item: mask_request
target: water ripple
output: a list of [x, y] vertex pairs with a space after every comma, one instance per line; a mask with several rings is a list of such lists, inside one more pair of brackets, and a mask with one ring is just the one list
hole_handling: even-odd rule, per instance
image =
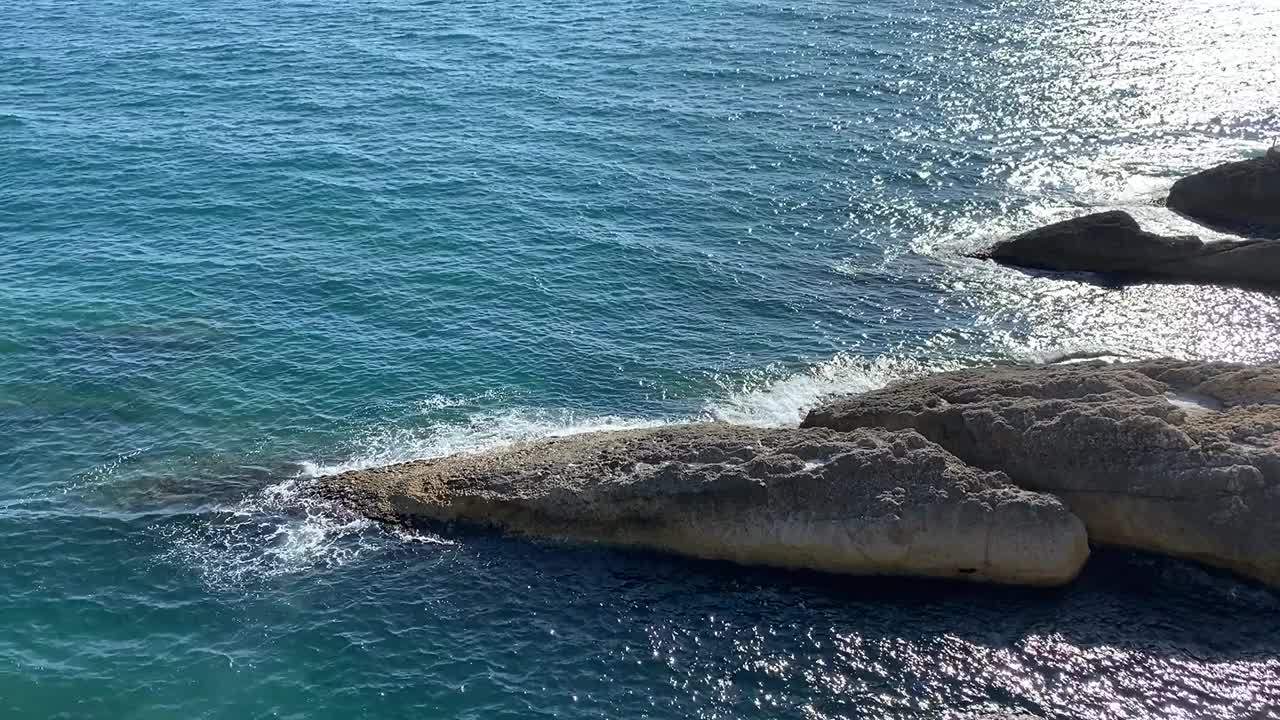
[[302, 499], [307, 475], [589, 429], [709, 418], [787, 426], [824, 395], [876, 387], [901, 376], [990, 360], [1094, 356], [1280, 359], [1280, 302], [1274, 294], [1180, 285], [1107, 286], [1090, 277], [1022, 273], [965, 259], [964, 251], [1035, 225], [1099, 209], [1124, 208], [1153, 230], [1223, 238], [1163, 209], [1157, 201], [1180, 174], [1261, 151], [1280, 134], [1280, 14], [1271, 1], [939, 0], [685, 2], [219, 2], [37, 0], [0, 8], [0, 471], [0, 609], [9, 621], [0, 642], [0, 715], [31, 718], [290, 717], [948, 717], [963, 711], [1017, 709], [1056, 719], [1276, 717], [1276, 596], [1188, 566], [1125, 556], [1099, 559], [1078, 586], [1051, 596], [756, 573], [655, 557], [474, 538], [395, 537]]

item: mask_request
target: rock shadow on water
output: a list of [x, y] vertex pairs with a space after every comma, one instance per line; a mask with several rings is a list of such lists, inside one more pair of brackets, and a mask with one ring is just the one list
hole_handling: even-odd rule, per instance
[[[1157, 276], [1133, 272], [1098, 272], [1083, 270], [1049, 270], [1007, 265], [1001, 265], [1002, 269], [1014, 272], [1025, 277], [1041, 280], [1070, 281], [1090, 285], [1104, 290], [1123, 291], [1135, 287], [1153, 285], [1192, 289], [1200, 288], [1215, 284], [1199, 280]], [[1224, 286], [1229, 289], [1280, 298], [1280, 287], [1254, 282], [1237, 282]]]
[[[782, 608], [868, 619], [856, 629], [865, 636], [891, 640], [907, 635], [947, 635], [984, 647], [1012, 647], [1030, 635], [1054, 634], [1077, 648], [1121, 648], [1153, 656], [1191, 657], [1199, 662], [1272, 661], [1280, 654], [1280, 592], [1226, 572], [1167, 557], [1116, 548], [1096, 548], [1080, 576], [1072, 584], [1057, 588], [981, 585], [945, 579], [891, 576], [849, 576], [815, 571], [740, 565], [729, 561], [691, 558], [653, 550], [544, 539], [512, 538], [499, 530], [466, 524], [416, 520], [411, 528], [451, 539], [460, 552], [482, 558], [495, 569], [510, 564], [520, 565], [569, 594], [614, 596], [619, 589], [633, 589], [653, 600], [687, 603], [689, 611], [704, 606], [735, 606], [745, 602], [764, 614]], [[401, 547], [411, 570], [413, 553], [438, 551], [407, 542]], [[888, 615], [897, 618], [891, 625], [883, 622]]]
[[[487, 635], [490, 627], [508, 636], [510, 665], [590, 666], [585, 683], [601, 682], [614, 695], [623, 687], [657, 708], [678, 708], [682, 716], [858, 718], [936, 720], [1018, 711], [1045, 720], [1113, 720], [1153, 717], [1254, 717], [1280, 702], [1280, 596], [1179, 561], [1119, 551], [1099, 551], [1076, 583], [1060, 589], [1026, 589], [934, 580], [845, 576], [741, 566], [722, 561], [697, 560], [645, 550], [514, 539], [468, 526], [450, 529], [451, 546], [399, 543], [378, 559], [379, 573], [359, 582], [372, 597], [397, 597], [457, 631], [406, 636], [405, 643], [432, 643], [439, 653], [454, 653], [456, 642]], [[548, 668], [528, 676], [543, 686]]]

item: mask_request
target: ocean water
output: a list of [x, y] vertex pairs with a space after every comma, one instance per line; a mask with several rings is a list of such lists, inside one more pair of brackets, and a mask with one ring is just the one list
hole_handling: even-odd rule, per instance
[[1054, 718], [1280, 718], [1280, 595], [1181, 563], [1099, 552], [1078, 585], [1051, 593], [769, 572], [633, 552], [516, 541], [487, 534], [398, 535], [299, 496], [316, 475], [556, 434], [712, 418], [788, 426], [823, 395], [877, 387], [902, 375], [992, 360], [1044, 361], [1070, 356], [1280, 359], [1280, 298], [1244, 290], [1170, 285], [1104, 286], [1079, 277], [1032, 275], [963, 259], [964, 252], [1014, 231], [1092, 210], [1123, 207], [1155, 231], [1212, 233], [1166, 211], [1157, 201], [1181, 173], [1260, 152], [1280, 134], [1280, 4], [1270, 0], [963, 0], [584, 2], [38, 0], [0, 5], [0, 536], [0, 717], [25, 719], [296, 718], [945, 718], [964, 711], [1016, 709]]

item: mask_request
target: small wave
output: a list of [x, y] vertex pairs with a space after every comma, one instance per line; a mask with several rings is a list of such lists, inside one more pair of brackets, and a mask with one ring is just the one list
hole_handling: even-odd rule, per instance
[[548, 437], [557, 437], [603, 430], [638, 429], [688, 421], [692, 418], [674, 419], [647, 419], [608, 415], [598, 416], [585, 416], [569, 411], [523, 408], [514, 408], [504, 411], [475, 413], [460, 423], [437, 423], [422, 429], [387, 427], [369, 431], [355, 441], [356, 450], [343, 459], [329, 462], [309, 460], [299, 461], [303, 477], [318, 477], [363, 469], [461, 453], [476, 452], [510, 445], [517, 442]]
[[418, 530], [397, 527], [389, 530], [390, 533], [402, 542], [407, 543], [418, 543], [432, 545], [442, 545], [451, 546], [456, 544], [455, 542], [430, 533], [423, 532]]
[[[701, 411], [687, 416], [641, 417], [615, 415], [584, 415], [568, 410], [520, 407], [474, 413], [459, 419], [434, 423], [422, 428], [408, 428], [395, 424], [380, 426], [357, 435], [351, 444], [356, 448], [335, 460], [299, 460], [300, 478], [310, 478], [456, 454], [481, 452], [525, 441], [601, 431], [639, 429], [707, 420], [714, 420], [759, 426], [796, 427], [805, 413], [825, 397], [871, 391], [896, 380], [954, 367], [954, 363], [938, 361], [925, 362], [896, 356], [884, 356], [870, 360], [842, 352], [832, 358], [800, 370], [776, 366], [744, 374], [719, 376], [715, 381], [719, 391], [703, 403]], [[433, 398], [420, 403], [433, 409], [471, 405], [470, 400]]]
[[419, 413], [426, 414], [442, 410], [470, 406], [486, 401], [490, 401], [500, 397], [498, 392], [490, 390], [485, 392], [473, 395], [449, 395], [437, 394], [426, 397], [416, 403]]
[[1098, 361], [1112, 363], [1137, 361], [1148, 357], [1139, 354], [1118, 352], [1112, 349], [1093, 345], [1080, 344], [1076, 345], [1066, 345], [1055, 348], [1042, 350], [1025, 350], [1013, 353], [1011, 359], [1015, 363], [1039, 365], [1060, 365]]
[[[298, 476], [266, 487], [233, 505], [206, 509], [192, 522], [160, 526], [170, 548], [162, 557], [196, 569], [208, 587], [239, 588], [274, 577], [342, 566], [374, 551], [390, 536], [402, 543], [447, 545], [451, 542], [434, 535], [397, 529], [385, 534], [367, 532], [375, 525], [344, 508], [311, 495], [306, 490], [315, 478], [349, 471], [427, 458], [499, 448], [522, 441], [606, 430], [638, 429], [696, 421], [697, 417], [643, 418], [608, 415], [582, 415], [571, 411], [513, 407], [507, 410], [477, 412], [460, 421], [435, 423], [424, 428], [383, 427], [365, 432], [355, 439], [356, 450], [335, 461], [302, 460]], [[935, 368], [908, 360], [885, 358], [869, 361], [843, 354], [799, 372], [772, 369], [720, 384], [725, 396], [706, 403], [701, 417], [755, 425], [796, 426], [803, 412], [827, 395], [873, 390], [894, 380]], [[475, 398], [430, 397], [419, 404], [423, 413], [472, 405]]]
[[842, 352], [831, 359], [797, 372], [787, 373], [774, 370], [750, 374], [733, 385], [722, 383], [727, 397], [705, 403], [704, 411], [710, 418], [734, 423], [760, 426], [793, 427], [798, 425], [806, 413], [825, 398], [838, 395], [862, 393], [881, 388], [896, 380], [951, 368], [941, 361], [928, 363], [895, 356], [883, 356], [870, 360]]
[[[597, 430], [637, 428], [661, 425], [668, 421], [602, 416], [581, 417], [572, 413], [519, 409], [496, 413], [480, 413], [459, 424], [439, 423], [422, 432], [393, 428], [370, 432], [359, 439], [360, 450], [335, 463], [303, 461], [298, 476], [269, 486], [230, 507], [214, 508], [193, 521], [160, 529], [170, 548], [161, 558], [195, 568], [207, 586], [218, 589], [239, 589], [269, 578], [343, 566], [384, 546], [388, 536], [406, 544], [453, 545], [451, 541], [428, 533], [397, 529], [384, 533], [369, 532], [375, 524], [336, 503], [327, 502], [306, 491], [316, 477], [387, 464], [462, 452], [474, 452], [532, 438], [561, 436]], [[470, 399], [430, 398], [422, 406], [428, 410], [457, 407], [469, 404]]]
[[139, 459], [147, 452], [148, 448], [140, 448], [118, 454], [112, 459], [94, 466], [88, 470], [74, 475], [67, 481], [61, 484], [60, 490], [62, 494], [81, 493], [104, 488], [113, 482], [118, 471], [123, 467]]
[[344, 565], [374, 547], [377, 539], [364, 533], [373, 523], [336, 505], [319, 500], [304, 493], [305, 479], [293, 478], [270, 486], [230, 507], [218, 508], [203, 514], [193, 522], [162, 526], [157, 531], [168, 541], [169, 550], [162, 554], [162, 559], [195, 568], [207, 586], [220, 589], [241, 587], [264, 579], [322, 568]]
[[[607, 430], [641, 429], [709, 419], [765, 427], [796, 427], [806, 412], [828, 397], [872, 391], [899, 380], [959, 367], [963, 363], [936, 358], [925, 360], [889, 355], [868, 359], [849, 353], [843, 353], [800, 370], [778, 366], [715, 379], [720, 392], [704, 402], [700, 413], [684, 417], [644, 418], [609, 415], [582, 415], [571, 411], [521, 407], [494, 411], [481, 411], [415, 429], [394, 425], [364, 431], [351, 444], [356, 448], [337, 460], [306, 460], [298, 463], [298, 476], [269, 486], [233, 505], [205, 510], [196, 521], [167, 530], [171, 548], [166, 557], [197, 569], [210, 587], [238, 587], [266, 578], [345, 565], [393, 538], [401, 543], [452, 544], [439, 536], [402, 530], [370, 534], [373, 523], [338, 505], [321, 500], [305, 491], [315, 478], [408, 461], [501, 448], [518, 442]], [[1086, 358], [1111, 357], [1104, 352], [1079, 348], [1019, 357], [1022, 362], [1054, 363]], [[475, 398], [431, 397], [417, 404], [423, 414], [475, 405]]]

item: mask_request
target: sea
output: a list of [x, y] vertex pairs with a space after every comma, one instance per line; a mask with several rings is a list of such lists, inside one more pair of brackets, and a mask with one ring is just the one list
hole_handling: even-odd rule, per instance
[[783, 572], [457, 529], [415, 533], [378, 528], [304, 492], [319, 475], [563, 434], [704, 420], [793, 427], [815, 402], [922, 373], [991, 362], [1164, 356], [1254, 362], [1280, 360], [1280, 296], [1212, 286], [1107, 283], [1090, 276], [1020, 272], [965, 257], [989, 242], [1045, 223], [1103, 209], [1126, 209], [1149, 230], [1230, 240], [1165, 210], [1161, 199], [1178, 176], [1262, 152], [1280, 137], [1280, 3], [1275, 0], [505, 0], [9, 0], [0, 8], [0, 717], [13, 720], [845, 719], [928, 720], [1007, 710], [1053, 720], [1280, 718], [1280, 594], [1191, 564], [1098, 548], [1078, 583], [1049, 591]]

